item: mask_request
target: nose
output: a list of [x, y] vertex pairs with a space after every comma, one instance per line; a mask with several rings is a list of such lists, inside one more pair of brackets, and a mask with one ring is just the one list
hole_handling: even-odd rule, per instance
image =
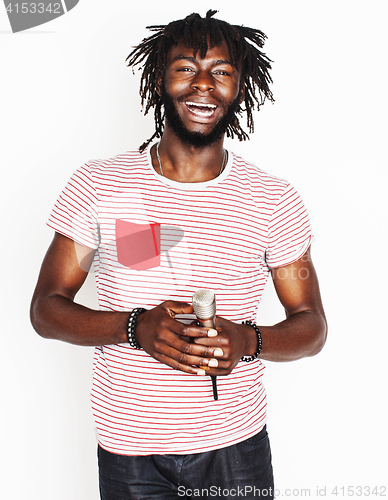
[[211, 91], [215, 90], [214, 80], [212, 76], [209, 72], [205, 71], [198, 71], [198, 72], [195, 77], [192, 81], [191, 85], [193, 89], [196, 89], [202, 92]]

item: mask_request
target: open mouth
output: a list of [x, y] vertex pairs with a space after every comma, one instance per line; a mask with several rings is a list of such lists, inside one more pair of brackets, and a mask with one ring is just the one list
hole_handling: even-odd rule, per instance
[[214, 113], [217, 108], [217, 106], [212, 104], [202, 103], [198, 103], [194, 102], [186, 101], [186, 105], [189, 110], [193, 113], [199, 116], [206, 117], [210, 117]]

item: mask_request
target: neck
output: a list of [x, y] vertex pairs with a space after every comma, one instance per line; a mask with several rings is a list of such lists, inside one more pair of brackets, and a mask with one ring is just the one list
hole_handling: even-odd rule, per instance
[[159, 147], [159, 154], [163, 172], [160, 172], [159, 163], [156, 152], [156, 145], [151, 148], [151, 155], [153, 167], [158, 173], [162, 173], [165, 177], [178, 182], [204, 182], [213, 179], [219, 175], [222, 167], [223, 169], [224, 151], [223, 145], [224, 141], [224, 137], [212, 144], [204, 147], [195, 147], [180, 140], [168, 126], [166, 125]]

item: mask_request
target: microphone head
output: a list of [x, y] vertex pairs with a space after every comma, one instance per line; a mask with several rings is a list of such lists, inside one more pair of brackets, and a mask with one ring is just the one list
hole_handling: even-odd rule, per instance
[[192, 300], [193, 309], [195, 314], [197, 318], [201, 320], [205, 320], [213, 318], [216, 314], [216, 304], [215, 295], [213, 291], [205, 289], [200, 289], [193, 295]]

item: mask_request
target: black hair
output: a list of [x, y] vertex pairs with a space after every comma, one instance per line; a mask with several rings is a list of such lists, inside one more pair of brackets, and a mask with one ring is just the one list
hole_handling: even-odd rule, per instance
[[209, 10], [203, 19], [199, 14], [194, 13], [181, 20], [173, 21], [167, 25], [147, 26], [153, 33], [134, 48], [126, 60], [128, 66], [140, 65], [142, 71], [140, 87], [141, 104], [146, 115], [150, 109], [154, 108], [155, 131], [151, 138], [140, 147], [140, 151], [144, 150], [153, 139], [162, 137], [164, 126], [163, 101], [157, 90], [157, 82], [159, 77], [164, 74], [169, 50], [183, 39], [187, 47], [193, 48], [195, 55], [198, 51], [201, 58], [205, 58], [208, 48], [208, 36], [210, 41], [210, 48], [221, 45], [224, 39], [228, 46], [232, 64], [241, 70], [241, 84], [245, 89], [244, 98], [245, 110], [239, 106], [232, 121], [226, 131], [226, 136], [232, 138], [236, 135], [240, 141], [250, 138], [241, 127], [237, 115], [241, 115], [242, 111], [246, 111], [247, 115], [247, 126], [250, 133], [254, 132], [254, 125], [252, 113], [256, 101], [258, 110], [263, 105], [266, 99], [274, 101], [269, 85], [272, 81], [269, 71], [271, 67], [271, 60], [260, 50], [264, 45], [266, 35], [259, 30], [243, 26], [232, 25], [224, 21], [213, 18], [217, 10]]

